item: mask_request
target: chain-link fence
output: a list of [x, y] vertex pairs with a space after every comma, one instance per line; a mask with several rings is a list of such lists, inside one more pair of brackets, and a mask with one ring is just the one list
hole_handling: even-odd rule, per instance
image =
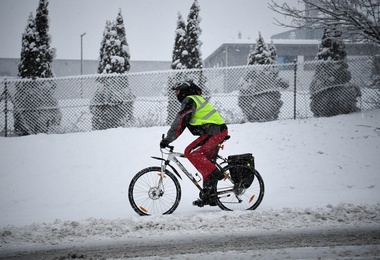
[[374, 72], [369, 59], [356, 59], [345, 62], [321, 62], [315, 61], [302, 63], [253, 66], [225, 67], [199, 70], [175, 70], [139, 73], [130, 73], [123, 75], [92, 75], [31, 80], [11, 79], [7, 78], [1, 79], [0, 92], [0, 124], [1, 136], [11, 136], [41, 133], [69, 133], [121, 127], [140, 127], [161, 126], [170, 124], [179, 108], [179, 104], [170, 88], [179, 80], [192, 79], [202, 87], [203, 93], [221, 113], [228, 124], [248, 122], [261, 122], [284, 119], [330, 116], [364, 110], [369, 110], [379, 106], [380, 98], [379, 88], [372, 84], [373, 75], [380, 72]]

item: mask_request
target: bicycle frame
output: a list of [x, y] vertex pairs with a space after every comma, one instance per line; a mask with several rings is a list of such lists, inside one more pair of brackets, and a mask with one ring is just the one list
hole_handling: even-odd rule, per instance
[[[202, 187], [200, 186], [199, 181], [197, 181], [193, 174], [188, 171], [183, 164], [179, 161], [177, 157], [179, 157], [186, 158], [184, 154], [182, 153], [177, 152], [173, 151], [173, 147], [169, 147], [170, 151], [164, 153], [161, 148], [162, 158], [152, 156], [153, 159], [161, 160], [161, 175], [160, 179], [159, 184], [162, 184], [162, 180], [164, 177], [166, 168], [168, 165], [181, 180], [182, 178], [176, 168], [171, 165], [170, 162], [174, 162], [179, 168], [190, 180], [200, 191], [202, 191]], [[217, 159], [219, 159], [223, 161], [221, 164], [215, 162], [215, 164], [220, 170], [223, 167], [220, 165], [227, 162], [227, 160], [219, 155], [217, 155]], [[163, 154], [167, 154], [167, 159], [163, 159]]]
[[[185, 158], [184, 154], [183, 153], [175, 152], [171, 149], [169, 152], [165, 153], [161, 150], [162, 156], [162, 158], [152, 156], [152, 158], [163, 161], [161, 163], [161, 173], [160, 183], [162, 183], [162, 178], [164, 178], [165, 170], [168, 165], [181, 180], [182, 178], [176, 168], [173, 167], [170, 163], [170, 162], [174, 162], [179, 168], [192, 182], [200, 191], [203, 188], [199, 185], [199, 181], [196, 180], [193, 174], [190, 173], [185, 167], [178, 159], [177, 157], [180, 157]], [[167, 154], [167, 159], [163, 159], [163, 154]]]

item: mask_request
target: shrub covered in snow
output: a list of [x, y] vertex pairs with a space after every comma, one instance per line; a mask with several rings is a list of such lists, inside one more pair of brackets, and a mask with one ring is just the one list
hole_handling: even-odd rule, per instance
[[31, 13], [28, 19], [26, 28], [22, 36], [22, 41], [21, 58], [18, 67], [18, 76], [22, 78], [32, 79], [21, 83], [17, 86], [14, 102], [14, 125], [16, 134], [21, 135], [25, 135], [41, 133], [47, 133], [51, 129], [60, 125], [61, 117], [61, 112], [57, 105], [59, 101], [54, 97], [55, 85], [47, 81], [38, 81], [37, 78], [49, 78], [53, 77], [53, 73], [51, 64], [55, 55], [55, 50], [50, 47], [50, 36], [48, 33], [49, 27], [48, 8], [48, 4], [47, 0], [40, 0], [39, 5], [36, 11], [36, 17]]
[[100, 83], [91, 101], [90, 110], [93, 116], [92, 119], [92, 130], [101, 130], [120, 127], [124, 126], [128, 121], [132, 119], [133, 111], [133, 106], [135, 97], [128, 87], [128, 80], [127, 75], [112, 75], [99, 79]]
[[98, 88], [94, 96], [91, 101], [90, 110], [92, 114], [92, 129], [97, 130], [119, 127], [125, 125], [128, 121], [132, 119], [132, 111], [134, 100], [134, 96], [130, 89], [127, 74], [119, 77], [114, 74], [123, 74], [129, 71], [130, 67], [130, 56], [129, 47], [127, 42], [121, 9], [119, 11], [116, 22], [107, 21], [102, 40], [99, 60], [98, 73], [103, 74], [107, 74], [108, 76], [100, 79]]
[[311, 102], [310, 104], [311, 110], [316, 117], [329, 116], [333, 116], [341, 114], [345, 114], [358, 111], [358, 107], [356, 106], [357, 98], [361, 96], [360, 88], [350, 83], [351, 78], [351, 74], [348, 69], [348, 65], [346, 61], [346, 54], [345, 45], [340, 37], [341, 33], [337, 30], [329, 29], [325, 29], [319, 51], [317, 55], [317, 59], [323, 61], [317, 65], [315, 74], [310, 86], [311, 98]]
[[259, 32], [259, 36], [254, 50], [250, 52], [248, 59], [248, 65], [256, 65], [249, 68], [240, 86], [240, 93], [238, 103], [249, 122], [262, 121], [270, 121], [278, 119], [278, 116], [283, 103], [281, 100], [281, 94], [278, 89], [281, 88], [288, 88], [289, 84], [285, 79], [279, 77], [279, 70], [276, 66], [276, 57], [277, 57], [275, 45], [271, 44], [269, 48]]

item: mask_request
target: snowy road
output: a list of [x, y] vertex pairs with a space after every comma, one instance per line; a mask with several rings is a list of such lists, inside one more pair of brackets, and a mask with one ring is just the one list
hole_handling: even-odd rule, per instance
[[286, 258], [347, 258], [357, 258], [374, 259], [380, 255], [380, 225], [367, 225], [365, 226], [348, 226], [324, 228], [307, 228], [271, 231], [263, 230], [256, 232], [211, 233], [196, 235], [170, 235], [151, 237], [147, 240], [140, 238], [106, 241], [100, 241], [78, 244], [68, 244], [57, 246], [49, 246], [16, 248], [0, 253], [0, 259], [71, 259], [75, 258], [98, 259], [125, 259], [129, 258], [150, 259], [183, 259], [185, 254], [188, 258], [227, 259], [233, 257], [239, 259], [251, 259], [256, 257], [261, 259]]
[[[143, 217], [138, 216], [128, 204], [127, 188], [133, 175], [152, 162], [148, 158], [155, 149], [152, 145], [167, 129], [163, 127], [143, 128], [124, 128], [64, 135], [37, 135], [18, 138], [0, 138], [1, 173], [0, 178], [0, 259], [71, 259], [75, 258], [102, 259], [247, 259], [380, 259], [380, 161], [378, 157], [380, 149], [380, 110], [326, 118], [319, 118], [233, 125], [229, 126], [232, 138], [222, 152], [228, 154], [237, 154], [253, 151], [257, 159], [257, 166], [263, 176], [266, 187], [264, 201], [256, 211], [223, 211], [216, 207], [194, 208], [192, 202], [198, 194], [189, 180], [180, 181], [183, 194], [178, 210], [171, 215]], [[187, 133], [175, 145], [180, 151], [193, 140], [193, 136]]]

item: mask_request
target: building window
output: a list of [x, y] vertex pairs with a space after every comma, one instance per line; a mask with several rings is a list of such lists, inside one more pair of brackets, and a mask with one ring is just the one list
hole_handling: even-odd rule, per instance
[[294, 62], [297, 58], [297, 56], [278, 56], [277, 61], [278, 64], [295, 63]]
[[[284, 66], [280, 66], [280, 69], [285, 70], [293, 70], [294, 68], [293, 64], [294, 62], [297, 58], [297, 56], [278, 56], [277, 59], [277, 63], [280, 64], [289, 64], [289, 65]], [[288, 63], [292, 63], [290, 64]]]

